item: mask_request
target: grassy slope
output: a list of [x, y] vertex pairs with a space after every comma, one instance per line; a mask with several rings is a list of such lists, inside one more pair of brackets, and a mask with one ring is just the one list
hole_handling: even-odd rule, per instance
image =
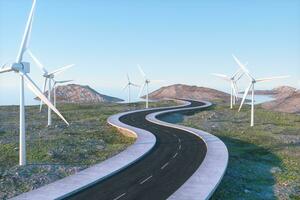
[[[71, 124], [70, 127], [66, 127], [63, 122], [53, 115], [53, 127], [46, 128], [47, 118], [47, 113], [46, 108], [39, 114], [37, 106], [26, 107], [27, 133], [26, 137], [27, 143], [27, 157], [28, 165], [24, 167], [18, 167], [18, 107], [14, 106], [10, 106], [0, 107], [0, 199], [5, 199], [41, 186], [81, 170], [91, 165], [102, 161], [118, 153], [134, 142], [134, 139], [126, 137], [120, 134], [106, 123], [107, 118], [111, 115], [128, 109], [127, 105], [123, 104], [76, 105], [69, 104], [58, 107]], [[174, 105], [174, 102], [159, 102], [149, 104], [154, 107], [159, 106]], [[145, 104], [135, 104], [134, 108], [142, 108]]]
[[230, 110], [227, 105], [218, 105], [208, 110], [186, 118], [183, 124], [205, 130], [216, 135], [225, 142], [230, 154], [228, 169], [219, 187], [211, 199], [245, 199], [249, 200], [258, 199], [300, 199], [300, 116], [267, 111], [257, 106], [255, 112], [255, 127], [250, 128], [250, 110], [247, 106], [239, 113], [234, 110]]

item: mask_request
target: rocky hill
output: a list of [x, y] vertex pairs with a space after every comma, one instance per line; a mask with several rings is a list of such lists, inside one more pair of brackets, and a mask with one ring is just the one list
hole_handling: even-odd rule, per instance
[[220, 101], [225, 102], [229, 101], [230, 97], [229, 94], [213, 89], [202, 87], [201, 87], [179, 84], [169, 86], [163, 87], [149, 94], [149, 98], [155, 100], [155, 99], [170, 98], [189, 98], [199, 100], [205, 100], [212, 101], [216, 100]]
[[[95, 90], [88, 86], [84, 86], [75, 84], [68, 84], [70, 85], [57, 86], [56, 89], [56, 97], [57, 103], [90, 103], [111, 102], [119, 102], [124, 100], [118, 98], [105, 95], [99, 93]], [[44, 94], [47, 95], [47, 92]]]
[[275, 93], [273, 96], [275, 97], [275, 100], [261, 104], [263, 108], [281, 112], [294, 113], [300, 113], [300, 91], [295, 89], [295, 88], [287, 86], [283, 86], [279, 87], [272, 90], [276, 92]]
[[[292, 94], [296, 89], [296, 88], [288, 86], [280, 86], [278, 87], [277, 87], [271, 90], [255, 90], [255, 94], [260, 95], [271, 95], [275, 97], [275, 98], [279, 98], [283, 95], [284, 96], [288, 96]], [[249, 93], [250, 95], [250, 92]]]
[[282, 86], [275, 88], [271, 91], [274, 91], [275, 94], [274, 95], [275, 98], [278, 99], [286, 98], [291, 96], [295, 93], [297, 89], [293, 87], [287, 86]]

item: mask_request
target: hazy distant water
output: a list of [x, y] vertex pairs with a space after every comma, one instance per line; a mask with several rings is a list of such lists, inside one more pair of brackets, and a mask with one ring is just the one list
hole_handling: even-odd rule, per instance
[[[255, 95], [254, 99], [255, 99], [254, 105], [255, 104], [259, 104], [274, 100], [275, 99], [271, 96], [267, 95]], [[251, 99], [251, 95], [248, 95], [247, 97], [250, 101]], [[251, 104], [251, 102], [246, 103], [249, 104]]]

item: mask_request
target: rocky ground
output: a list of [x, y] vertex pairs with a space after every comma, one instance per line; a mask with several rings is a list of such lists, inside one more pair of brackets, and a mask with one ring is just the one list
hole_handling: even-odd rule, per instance
[[245, 200], [264, 199], [300, 199], [300, 115], [288, 114], [269, 111], [257, 106], [255, 110], [255, 127], [250, 128], [250, 110], [249, 106], [245, 106], [239, 114], [236, 109], [230, 110], [227, 105], [219, 104], [211, 109], [210, 109], [192, 116], [186, 117], [183, 124], [205, 130], [217, 136], [224, 141], [229, 151], [230, 158], [227, 171], [219, 187], [211, 199], [227, 199], [231, 200], [241, 199]]
[[[46, 127], [47, 119], [46, 107], [40, 114], [37, 106], [26, 107], [27, 133], [26, 139], [27, 143], [27, 157], [28, 165], [24, 167], [18, 166], [18, 117], [19, 109], [15, 106], [0, 106], [0, 199], [6, 199], [27, 191], [34, 189], [79, 171], [104, 160], [118, 153], [134, 142], [135, 139], [126, 137], [122, 135], [106, 123], [106, 119], [113, 114], [124, 111], [130, 108], [126, 104], [103, 104], [84, 105], [74, 104], [59, 105], [58, 108], [70, 123], [70, 127], [66, 127], [64, 123], [53, 114], [53, 126], [49, 128]], [[174, 102], [158, 102], [149, 104], [152, 106], [159, 106], [174, 105]], [[134, 104], [130, 109], [135, 109], [144, 107], [144, 104]]]

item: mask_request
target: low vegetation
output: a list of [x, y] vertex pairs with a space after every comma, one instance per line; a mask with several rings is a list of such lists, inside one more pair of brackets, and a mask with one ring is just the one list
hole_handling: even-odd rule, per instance
[[[40, 114], [38, 106], [32, 106], [26, 107], [26, 126], [27, 133], [26, 137], [27, 145], [27, 159], [28, 165], [23, 167], [18, 166], [18, 145], [19, 133], [18, 129], [19, 117], [18, 119], [19, 109], [17, 106], [0, 106], [0, 199], [6, 199], [16, 195], [39, 187], [74, 173], [94, 164], [102, 161], [118, 153], [133, 143], [135, 139], [123, 136], [105, 122], [110, 115], [130, 109], [136, 109], [144, 107], [144, 103], [134, 104], [129, 108], [126, 104], [101, 104], [92, 105], [66, 104], [58, 107], [70, 123], [69, 128], [53, 113], [53, 127], [46, 128], [47, 120], [47, 112], [46, 107]], [[166, 101], [149, 104], [153, 107], [171, 105], [175, 102]]]
[[201, 129], [214, 134], [224, 141], [229, 151], [229, 164], [225, 175], [220, 185], [211, 199], [243, 199], [247, 200], [264, 199], [300, 199], [300, 116], [293, 114], [287, 114], [263, 110], [260, 106], [256, 106], [255, 115], [255, 127], [250, 127], [250, 107], [246, 106], [239, 114], [236, 109], [230, 110], [227, 105], [218, 104], [210, 109], [185, 118], [184, 124], [193, 127]]
[[[47, 117], [46, 110], [39, 114], [37, 106], [26, 107], [27, 131], [27, 151], [28, 165], [24, 167], [18, 166], [18, 106], [0, 106], [0, 199], [6, 199], [49, 183], [74, 173], [94, 164], [102, 161], [118, 153], [134, 142], [134, 138], [129, 138], [120, 134], [106, 123], [107, 117], [116, 113], [128, 110], [128, 106], [124, 104], [113, 104], [81, 105], [69, 104], [58, 107], [72, 124], [68, 128], [54, 115], [54, 127], [46, 128]], [[217, 104], [214, 107], [191, 116], [185, 117], [183, 124], [213, 133], [223, 140], [228, 148], [230, 156], [228, 168], [220, 185], [211, 199], [243, 199], [247, 200], [260, 199], [300, 199], [300, 116], [296, 115], [267, 111], [257, 105], [256, 110], [255, 127], [251, 128], [249, 124], [250, 116], [249, 107], [245, 107], [240, 113], [235, 112], [237, 108], [230, 110], [227, 105]], [[158, 106], [175, 105], [171, 102], [151, 103], [152, 107]], [[142, 108], [143, 104], [134, 104], [130, 109]]]

